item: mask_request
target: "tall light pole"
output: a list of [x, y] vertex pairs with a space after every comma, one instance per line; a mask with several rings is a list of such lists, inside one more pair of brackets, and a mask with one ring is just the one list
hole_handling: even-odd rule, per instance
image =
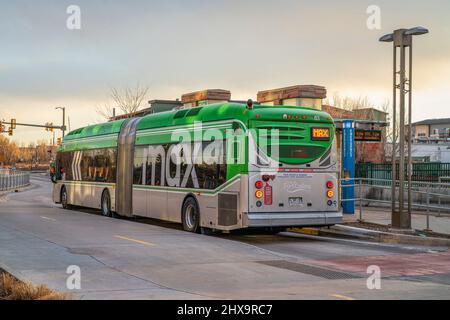
[[65, 107], [56, 107], [55, 110], [57, 109], [61, 109], [63, 114], [62, 117], [63, 117], [62, 120], [62, 137], [66, 136], [65, 135], [66, 126], [65, 125]]
[[[412, 36], [425, 34], [429, 31], [421, 26], [408, 29], [399, 29], [390, 34], [385, 35], [378, 40], [382, 42], [393, 42], [393, 129], [392, 152], [392, 187], [391, 191], [392, 203], [392, 227], [402, 229], [411, 229], [411, 205], [412, 201], [411, 190], [412, 164], [411, 154], [412, 132], [411, 124], [412, 116]], [[405, 106], [406, 94], [408, 94], [408, 149], [407, 182], [408, 200], [407, 211], [404, 210], [405, 150]], [[399, 181], [398, 212], [396, 206], [396, 155], [397, 101], [397, 95], [399, 95], [399, 118], [399, 174]], [[406, 68], [406, 52], [407, 48], [409, 56], [408, 63], [408, 68]], [[400, 61], [397, 61], [397, 54], [399, 50]]]

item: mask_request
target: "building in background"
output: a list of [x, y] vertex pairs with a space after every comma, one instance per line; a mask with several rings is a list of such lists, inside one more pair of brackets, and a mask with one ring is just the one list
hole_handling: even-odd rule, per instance
[[428, 119], [413, 123], [412, 125], [413, 143], [450, 143], [450, 118], [442, 118], [440, 119]]
[[411, 151], [412, 153], [412, 158], [414, 162], [433, 162], [450, 163], [450, 143], [438, 143], [440, 144], [432, 143], [428, 144], [422, 143], [413, 143]]
[[287, 105], [308, 107], [322, 110], [322, 102], [326, 97], [327, 92], [325, 87], [314, 85], [296, 85], [282, 88], [259, 91], [257, 94], [257, 102], [263, 105], [271, 106], [282, 105]]
[[208, 90], [203, 90], [185, 94], [182, 95], [181, 100], [184, 107], [193, 107], [202, 106], [215, 103], [220, 103], [229, 102], [231, 98], [231, 92], [227, 90], [219, 89], [206, 89]]

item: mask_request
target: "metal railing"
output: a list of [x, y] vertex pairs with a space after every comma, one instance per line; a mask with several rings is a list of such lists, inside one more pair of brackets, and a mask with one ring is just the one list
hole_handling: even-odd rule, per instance
[[0, 169], [0, 191], [5, 191], [15, 189], [26, 186], [30, 184], [30, 173], [26, 172], [24, 172], [8, 169]]
[[[438, 182], [440, 177], [450, 176], [450, 163], [431, 162], [421, 163], [412, 163], [412, 180], [416, 181], [433, 182]], [[362, 178], [384, 179], [388, 180], [392, 179], [392, 163], [357, 163], [355, 166], [355, 177]], [[399, 162], [396, 165], [396, 179], [398, 180], [400, 175], [399, 166]], [[407, 173], [405, 168], [405, 180], [407, 180]]]
[[[414, 210], [414, 214], [426, 216], [427, 229], [429, 229], [430, 222], [428, 217], [433, 216], [437, 217], [446, 216], [450, 217], [450, 183], [443, 183], [416, 181], [411, 181], [411, 192], [412, 196], [411, 209]], [[360, 220], [363, 220], [363, 202], [367, 206], [371, 203], [386, 204], [390, 207], [392, 204], [390, 189], [391, 191], [392, 181], [384, 179], [360, 178], [355, 178], [351, 179], [341, 179], [341, 188], [345, 188], [354, 187], [354, 198], [350, 199], [341, 199], [342, 202], [353, 201], [359, 206]], [[380, 190], [379, 194], [379, 198], [369, 198], [368, 195], [370, 192], [375, 193], [374, 190]], [[396, 188], [399, 188], [399, 181], [396, 181]], [[405, 185], [405, 190], [407, 190], [408, 183], [406, 180]], [[407, 203], [405, 200], [403, 208], [407, 208]], [[397, 208], [399, 203], [396, 199], [395, 204]], [[387, 199], [382, 199], [385, 194]], [[404, 198], [406, 201], [406, 192]], [[417, 201], [418, 198], [422, 201]]]

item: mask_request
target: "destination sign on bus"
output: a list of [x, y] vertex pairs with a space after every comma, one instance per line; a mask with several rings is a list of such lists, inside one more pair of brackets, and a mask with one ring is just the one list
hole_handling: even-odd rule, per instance
[[311, 140], [329, 140], [330, 138], [330, 129], [328, 128], [317, 128], [313, 127], [312, 129], [311, 127]]

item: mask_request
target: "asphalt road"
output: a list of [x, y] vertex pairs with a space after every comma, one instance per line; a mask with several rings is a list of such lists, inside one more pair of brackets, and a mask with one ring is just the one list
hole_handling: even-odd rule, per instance
[[[0, 196], [0, 267], [23, 279], [38, 284], [46, 284], [55, 289], [72, 293], [74, 299], [335, 299], [450, 299], [450, 254], [447, 248], [435, 248], [377, 244], [357, 241], [316, 237], [285, 233], [274, 236], [250, 233], [210, 236], [186, 233], [176, 225], [142, 219], [130, 220], [106, 218], [93, 210], [64, 210], [58, 205], [53, 204], [50, 197], [51, 185], [47, 177], [36, 174], [32, 180], [33, 185], [25, 191]], [[367, 267], [377, 265], [381, 272], [381, 289], [371, 289], [367, 288]], [[81, 289], [67, 289], [68, 266], [78, 266], [81, 273]]]

